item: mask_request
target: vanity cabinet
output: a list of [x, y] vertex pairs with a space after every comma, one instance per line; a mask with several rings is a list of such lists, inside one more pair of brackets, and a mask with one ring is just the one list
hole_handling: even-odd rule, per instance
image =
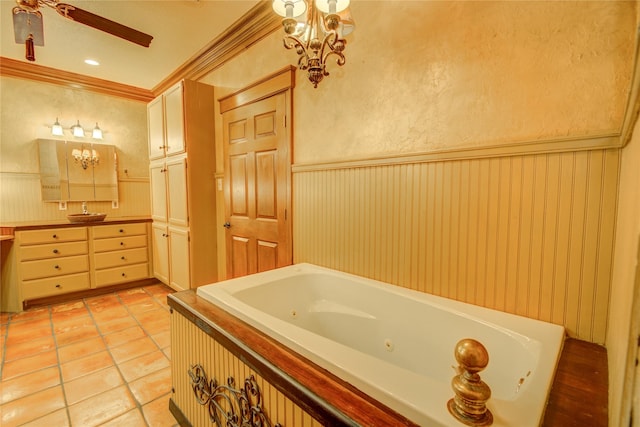
[[149, 149], [152, 224], [153, 273], [156, 278], [176, 290], [182, 290], [217, 281], [216, 240], [214, 112], [214, 87], [184, 79], [148, 104]]
[[148, 233], [146, 223], [129, 224], [94, 226], [92, 231], [93, 237], [92, 242], [93, 262], [95, 275], [94, 282], [96, 287], [100, 287], [138, 280], [149, 277], [149, 247], [147, 243]]
[[31, 301], [59, 297], [78, 292], [84, 292], [88, 295], [100, 288], [125, 286], [129, 283], [139, 283], [152, 277], [151, 269], [150, 222], [146, 220], [115, 221], [111, 224], [102, 223], [94, 225], [62, 226], [57, 224], [46, 227], [41, 225], [23, 225], [13, 228], [14, 237], [10, 244], [3, 245], [0, 307], [2, 311], [13, 312], [20, 311], [30, 305]]
[[21, 281], [22, 299], [32, 299], [46, 297], [90, 288], [88, 237], [87, 226], [77, 228], [67, 228], [23, 231], [16, 234], [16, 242], [19, 247], [18, 260], [18, 270]]

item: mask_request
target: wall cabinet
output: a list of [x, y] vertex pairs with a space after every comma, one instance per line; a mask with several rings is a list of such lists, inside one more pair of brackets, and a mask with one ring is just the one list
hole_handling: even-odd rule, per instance
[[182, 290], [217, 281], [216, 242], [214, 111], [214, 87], [205, 84], [184, 80], [174, 86], [148, 104], [149, 146], [152, 225], [153, 269], [154, 276], [176, 290]]
[[27, 301], [43, 298], [59, 296], [78, 291], [89, 291], [93, 289], [143, 280], [152, 277], [150, 265], [151, 249], [149, 242], [149, 222], [126, 223], [30, 229], [27, 225], [15, 230], [13, 243], [3, 254], [1, 289], [2, 293], [1, 304], [2, 311], [21, 311]]

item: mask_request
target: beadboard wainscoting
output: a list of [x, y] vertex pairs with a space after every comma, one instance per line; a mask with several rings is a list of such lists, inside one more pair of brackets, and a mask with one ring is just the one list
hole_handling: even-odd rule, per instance
[[609, 308], [620, 155], [619, 138], [610, 137], [557, 141], [370, 160], [324, 164], [293, 165], [294, 214], [294, 262], [309, 262], [413, 289], [566, 326], [568, 336], [600, 344], [605, 342]]
[[[61, 211], [57, 202], [42, 202], [40, 173], [0, 172], [0, 197], [3, 201], [0, 216], [0, 221], [5, 222], [51, 220], [60, 219], [66, 219], [67, 214], [81, 212], [81, 202], [67, 202], [67, 210]], [[150, 216], [150, 197], [149, 180], [146, 176], [139, 178], [122, 178], [118, 180], [119, 205], [117, 209], [112, 209], [112, 202], [88, 201], [89, 210], [93, 212], [102, 212], [107, 214], [109, 218], [133, 216]]]

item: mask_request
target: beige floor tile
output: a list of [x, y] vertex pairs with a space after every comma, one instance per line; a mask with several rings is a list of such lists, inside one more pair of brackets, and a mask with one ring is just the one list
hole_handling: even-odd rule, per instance
[[60, 363], [65, 363], [102, 351], [106, 351], [106, 346], [102, 337], [94, 337], [67, 345], [58, 348], [58, 354]]
[[82, 300], [71, 302], [53, 306], [51, 308], [51, 319], [54, 324], [69, 319], [73, 318], [75, 319], [84, 317], [90, 315], [89, 311]]
[[5, 427], [87, 427], [98, 426], [148, 427], [178, 426], [168, 409], [171, 386], [169, 317], [166, 296], [174, 291], [166, 286], [159, 284], [146, 287], [32, 309], [21, 313], [0, 313], [0, 362], [2, 366], [2, 379], [0, 383], [0, 426]]
[[111, 355], [106, 351], [102, 351], [85, 357], [61, 364], [60, 367], [62, 374], [63, 382], [68, 382], [76, 378], [96, 372], [114, 365]]
[[21, 427], [68, 427], [70, 426], [66, 408], [56, 411], [30, 422], [21, 425]]
[[138, 326], [137, 321], [127, 313], [125, 313], [120, 317], [115, 319], [105, 320], [96, 318], [96, 322], [100, 331], [103, 335], [107, 335], [133, 327]]
[[151, 338], [145, 336], [141, 338], [131, 341], [119, 346], [111, 348], [110, 351], [116, 363], [121, 363], [126, 361], [158, 350], [159, 348]]
[[136, 407], [134, 400], [126, 386], [123, 385], [116, 388], [69, 406], [69, 412], [72, 426], [93, 427], [114, 419]]
[[152, 401], [170, 392], [172, 387], [171, 376], [171, 369], [167, 367], [129, 383], [129, 387], [134, 396], [139, 404], [143, 405]]
[[11, 314], [11, 323], [19, 322], [29, 320], [40, 318], [50, 318], [50, 311], [49, 307], [41, 307], [39, 308], [35, 308], [24, 311], [19, 313], [15, 313]]
[[40, 370], [44, 368], [58, 365], [58, 360], [57, 355], [55, 350], [50, 350], [37, 354], [37, 355], [11, 361], [5, 362], [2, 371], [2, 382], [6, 380]]
[[110, 348], [116, 347], [131, 341], [139, 339], [144, 338], [146, 335], [142, 328], [136, 325], [136, 326], [106, 335], [104, 337], [107, 344]]
[[93, 321], [89, 316], [80, 321], [72, 320], [65, 321], [63, 326], [56, 326], [57, 330], [55, 330], [57, 345], [62, 346], [76, 342], [93, 338], [99, 337], [99, 332]]
[[118, 303], [118, 304], [111, 307], [102, 311], [94, 312], [92, 310], [92, 315], [95, 321], [99, 323], [105, 323], [123, 318], [129, 317], [130, 314], [123, 304]]
[[169, 329], [164, 331], [151, 335], [151, 337], [158, 346], [158, 347], [162, 349], [166, 348], [170, 346], [170, 333]]
[[125, 379], [125, 381], [130, 382], [169, 366], [169, 361], [166, 356], [159, 350], [152, 353], [130, 360], [119, 365], [122, 374]]
[[170, 394], [167, 394], [143, 406], [142, 411], [143, 409], [144, 416], [149, 426], [156, 427], [172, 427], [178, 425], [175, 419], [169, 410], [169, 406]]
[[123, 305], [120, 300], [116, 294], [106, 294], [108, 295], [96, 296], [98, 297], [87, 298], [85, 301], [90, 311], [94, 314], [106, 311], [109, 311], [116, 307]]
[[71, 381], [65, 382], [63, 385], [68, 405], [71, 405], [104, 392], [112, 389], [123, 384], [123, 380], [117, 368], [114, 366], [86, 375], [82, 376]]
[[141, 301], [143, 302], [131, 305], [127, 307], [130, 313], [136, 315], [154, 310], [163, 309], [161, 305], [157, 301], [151, 297], [148, 298]]
[[124, 304], [129, 306], [132, 305], [139, 304], [146, 301], [152, 300], [152, 296], [146, 292], [143, 288], [136, 288], [117, 292], [117, 294], [120, 299]]
[[46, 326], [33, 327], [16, 324], [10, 324], [8, 330], [6, 341], [6, 345], [9, 346], [16, 344], [22, 343], [36, 339], [52, 336], [52, 331], [49, 319], [45, 322]]
[[32, 356], [45, 352], [55, 350], [56, 345], [53, 336], [47, 336], [12, 344], [6, 346], [5, 360], [10, 361]]
[[0, 404], [5, 404], [9, 402], [60, 384], [60, 374], [58, 366], [54, 366], [46, 368], [2, 382], [0, 389]]
[[101, 427], [147, 427], [147, 425], [142, 414], [140, 410], [136, 408], [112, 420], [101, 425]]
[[0, 424], [4, 427], [9, 427], [18, 426], [42, 417], [48, 414], [65, 407], [65, 403], [61, 385], [50, 388], [10, 402], [6, 404], [2, 405], [2, 412], [0, 420]]

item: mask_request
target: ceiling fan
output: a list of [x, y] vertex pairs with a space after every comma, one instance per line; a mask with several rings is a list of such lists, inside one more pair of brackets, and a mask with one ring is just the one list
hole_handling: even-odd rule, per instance
[[13, 18], [15, 42], [20, 44], [24, 43], [26, 48], [26, 60], [35, 61], [35, 52], [34, 45], [44, 46], [42, 14], [39, 9], [40, 6], [46, 6], [56, 10], [60, 15], [73, 21], [78, 22], [108, 33], [144, 47], [149, 47], [153, 37], [139, 31], [66, 3], [61, 3], [56, 0], [16, 0], [17, 6], [13, 8]]

